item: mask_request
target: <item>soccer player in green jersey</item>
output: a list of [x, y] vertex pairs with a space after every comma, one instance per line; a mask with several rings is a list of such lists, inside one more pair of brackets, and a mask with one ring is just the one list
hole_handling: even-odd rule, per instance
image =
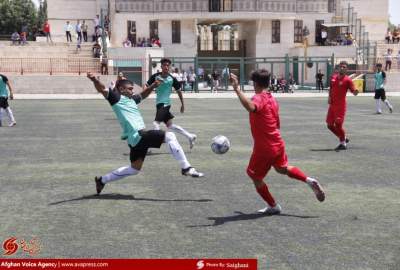
[[[8, 79], [5, 75], [0, 74], [0, 126], [2, 126], [2, 115], [4, 110], [8, 115], [9, 119], [9, 126], [11, 127], [16, 125], [16, 122], [12, 111], [8, 103], [8, 98], [9, 96], [12, 101], [13, 97], [13, 90], [10, 83]], [[8, 86], [8, 91], [7, 89]], [[9, 94], [8, 92], [9, 89]]]
[[182, 175], [194, 177], [203, 177], [204, 174], [196, 171], [189, 163], [182, 148], [176, 138], [175, 134], [171, 132], [167, 132], [160, 130], [145, 130], [144, 122], [137, 104], [147, 97], [161, 82], [157, 80], [149, 86], [140, 94], [133, 94], [134, 85], [131, 81], [124, 79], [119, 81], [117, 87], [112, 90], [107, 89], [93, 74], [89, 73], [86, 75], [94, 84], [97, 91], [103, 95], [110, 104], [121, 126], [122, 130], [121, 140], [127, 140], [130, 151], [130, 158], [131, 164], [117, 169], [101, 177], [95, 177], [97, 194], [99, 194], [107, 183], [118, 180], [131, 175], [135, 175], [139, 173], [141, 169], [148, 150], [150, 148], [160, 148], [162, 143], [166, 143], [172, 155], [180, 163]]
[[382, 69], [382, 64], [378, 63], [376, 66], [375, 81], [375, 98], [374, 96], [376, 103], [376, 113], [378, 114], [382, 114], [381, 104], [381, 100], [388, 108], [390, 113], [394, 112], [393, 111], [393, 107], [390, 103], [386, 96], [385, 90], [386, 78], [386, 74]]
[[180, 112], [184, 114], [184, 103], [182, 94], [181, 89], [181, 85], [176, 78], [172, 76], [169, 72], [171, 63], [171, 59], [163, 58], [161, 61], [161, 66], [162, 72], [155, 73], [151, 76], [146, 85], [148, 87], [153, 84], [157, 79], [160, 83], [156, 88], [156, 104], [157, 110], [154, 122], [153, 123], [155, 131], [160, 129], [160, 123], [164, 122], [168, 129], [172, 131], [176, 132], [186, 137], [189, 141], [190, 145], [191, 150], [197, 137], [195, 134], [190, 133], [184, 129], [180, 125], [173, 124], [172, 120], [174, 117], [170, 112], [171, 105], [171, 101], [170, 96], [172, 91], [172, 87], [175, 89], [178, 95], [181, 102], [181, 107]]

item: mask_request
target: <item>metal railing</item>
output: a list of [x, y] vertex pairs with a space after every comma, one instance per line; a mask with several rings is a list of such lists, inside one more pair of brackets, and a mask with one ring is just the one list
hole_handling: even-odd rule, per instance
[[87, 72], [93, 72], [95, 73], [100, 72], [101, 63], [100, 65], [99, 59], [87, 58], [0, 58], [0, 72], [9, 73], [27, 74], [34, 73], [46, 73], [50, 75], [57, 74], [79, 74]]
[[233, 0], [164, 0], [116, 0], [115, 7], [117, 12], [142, 13], [159, 13], [208, 12], [269, 12], [292, 13], [298, 13], [317, 12], [328, 13], [328, 0], [317, 0], [313, 1], [305, 0]]

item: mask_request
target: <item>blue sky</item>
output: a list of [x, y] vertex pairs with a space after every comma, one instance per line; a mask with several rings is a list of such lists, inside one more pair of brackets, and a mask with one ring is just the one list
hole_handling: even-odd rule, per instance
[[389, 12], [391, 16], [391, 21], [396, 25], [400, 25], [400, 1], [398, 0], [389, 0]]

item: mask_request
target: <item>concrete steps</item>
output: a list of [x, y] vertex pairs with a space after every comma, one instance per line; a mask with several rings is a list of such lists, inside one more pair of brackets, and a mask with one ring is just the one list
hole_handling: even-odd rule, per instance
[[[8, 75], [8, 79], [9, 78], [14, 90], [18, 94], [95, 94], [97, 93], [92, 83], [87, 79], [85, 73], [80, 76], [56, 75], [51, 76], [47, 75], [23, 75], [25, 76]], [[101, 81], [108, 87], [111, 81], [115, 81], [116, 77], [111, 75], [100, 75]]]
[[387, 78], [386, 91], [400, 91], [400, 70], [397, 71], [387, 72]]

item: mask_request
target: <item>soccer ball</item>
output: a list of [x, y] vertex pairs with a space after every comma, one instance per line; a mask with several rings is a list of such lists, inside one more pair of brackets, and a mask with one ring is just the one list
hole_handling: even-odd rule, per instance
[[211, 148], [214, 153], [218, 154], [222, 154], [226, 153], [229, 149], [230, 148], [230, 144], [229, 139], [222, 135], [215, 136], [212, 140]]

